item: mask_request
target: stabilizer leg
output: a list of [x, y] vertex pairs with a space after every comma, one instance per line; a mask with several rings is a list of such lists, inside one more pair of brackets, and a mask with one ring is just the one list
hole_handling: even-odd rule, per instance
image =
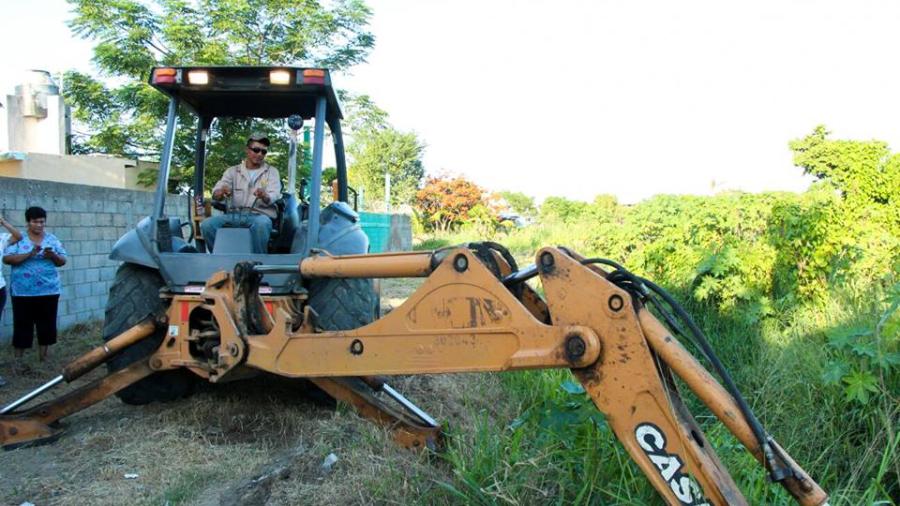
[[148, 376], [154, 372], [150, 367], [148, 360], [144, 359], [118, 371], [83, 386], [58, 398], [36, 406], [22, 413], [13, 413], [0, 416], [0, 444], [4, 449], [54, 439], [62, 432], [56, 421], [84, 409], [114, 394], [120, 390]]
[[359, 378], [349, 377], [342, 378], [310, 378], [310, 380], [334, 398], [345, 402], [352, 406], [360, 415], [391, 430], [395, 441], [402, 446], [413, 449], [423, 449], [427, 448], [433, 450], [440, 448], [442, 441], [442, 429], [439, 425], [431, 426], [426, 424], [391, 407], [376, 396], [371, 386]]

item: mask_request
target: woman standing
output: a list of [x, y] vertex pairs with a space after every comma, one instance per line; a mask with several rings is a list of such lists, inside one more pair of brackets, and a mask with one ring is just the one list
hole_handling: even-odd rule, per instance
[[60, 278], [56, 268], [65, 265], [67, 254], [60, 241], [52, 234], [45, 231], [47, 212], [39, 207], [31, 207], [26, 210], [27, 234], [18, 242], [7, 247], [4, 251], [3, 262], [12, 266], [10, 282], [14, 325], [13, 345], [16, 359], [21, 362], [25, 349], [32, 347], [35, 327], [37, 331], [39, 350], [38, 355], [39, 361], [43, 361], [47, 356], [49, 346], [56, 343], [57, 335], [57, 309], [60, 292]]
[[[0, 229], [0, 255], [5, 250], [7, 246], [17, 243], [22, 237], [21, 233], [0, 215], [0, 226], [8, 232], [3, 232]], [[0, 323], [2, 323], [2, 317], [6, 299], [6, 282], [0, 269]], [[0, 375], [0, 386], [6, 385], [6, 380]]]

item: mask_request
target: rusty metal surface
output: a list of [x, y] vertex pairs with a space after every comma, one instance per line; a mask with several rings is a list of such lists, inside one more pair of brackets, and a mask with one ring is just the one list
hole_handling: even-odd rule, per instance
[[540, 297], [535, 290], [526, 284], [523, 284], [523, 288], [521, 298], [521, 302], [532, 314], [536, 319], [542, 323], [549, 325], [551, 324], [551, 318], [549, 310], [546, 303]]

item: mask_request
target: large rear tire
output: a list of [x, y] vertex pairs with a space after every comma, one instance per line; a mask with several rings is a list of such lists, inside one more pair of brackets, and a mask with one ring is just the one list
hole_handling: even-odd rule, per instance
[[[150, 314], [157, 315], [166, 311], [163, 301], [159, 296], [159, 289], [165, 285], [157, 270], [124, 262], [119, 268], [111, 287], [106, 307], [103, 334], [104, 341], [108, 341], [135, 325]], [[127, 404], [139, 405], [159, 401], [170, 401], [187, 396], [192, 392], [195, 376], [186, 370], [174, 370], [156, 373], [119, 391], [116, 395]], [[161, 344], [166, 331], [160, 330], [153, 335], [122, 351], [107, 362], [107, 367], [110, 372], [115, 372], [153, 353]]]
[[348, 330], [355, 329], [373, 322], [378, 317], [379, 309], [379, 296], [374, 288], [372, 279], [338, 278], [314, 280], [310, 283], [309, 296], [309, 304], [318, 316], [316, 323], [324, 330]]
[[[349, 330], [361, 327], [374, 321], [379, 315], [380, 298], [371, 279], [330, 278], [312, 280], [309, 287], [309, 304], [317, 314], [316, 325], [324, 330]], [[305, 396], [320, 405], [333, 406], [335, 401], [330, 395], [310, 381], [305, 380]]]

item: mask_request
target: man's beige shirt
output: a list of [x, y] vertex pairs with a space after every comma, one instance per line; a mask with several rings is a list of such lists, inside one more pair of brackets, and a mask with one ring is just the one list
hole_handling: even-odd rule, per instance
[[[212, 190], [217, 191], [226, 185], [232, 190], [231, 202], [225, 199], [229, 207], [236, 208], [246, 208], [266, 215], [272, 218], [276, 218], [277, 214], [274, 202], [281, 197], [281, 182], [277, 169], [264, 162], [259, 169], [249, 169], [242, 163], [228, 168]], [[269, 199], [269, 204], [266, 204], [255, 196], [254, 191], [258, 188], [264, 189]]]

